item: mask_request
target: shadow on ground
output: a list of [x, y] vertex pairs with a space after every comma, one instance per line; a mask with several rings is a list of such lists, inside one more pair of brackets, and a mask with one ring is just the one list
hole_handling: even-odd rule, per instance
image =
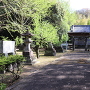
[[75, 63], [73, 64], [61, 64], [63, 65], [57, 64], [51, 64], [44, 67], [38, 71], [27, 77], [23, 79], [22, 79], [10, 87], [5, 90], [90, 90], [90, 65], [88, 64], [81, 64]]
[[[77, 51], [68, 53], [64, 55], [50, 64], [40, 69], [35, 71], [34, 73], [30, 74], [26, 75], [28, 76], [18, 81], [11, 86], [6, 89], [7, 90], [90, 90], [90, 53], [88, 52], [86, 52], [82, 50], [83, 51]], [[29, 69], [28, 72], [30, 72]]]

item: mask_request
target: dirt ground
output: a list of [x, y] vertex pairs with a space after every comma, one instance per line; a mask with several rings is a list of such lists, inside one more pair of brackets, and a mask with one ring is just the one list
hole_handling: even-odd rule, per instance
[[43, 56], [42, 53], [39, 59], [37, 59], [37, 61], [34, 65], [30, 66], [31, 65], [26, 65], [25, 64], [24, 69], [21, 75], [21, 79], [20, 79], [17, 81], [11, 86], [6, 89], [7, 90], [90, 90], [90, 52], [88, 51], [84, 51], [84, 49], [77, 49], [79, 50], [72, 51], [68, 51], [64, 53], [57, 53], [57, 55], [55, 56]]
[[[68, 52], [61, 53], [57, 53], [56, 56], [44, 56], [44, 53], [42, 52], [40, 52], [40, 56], [37, 60], [36, 58], [36, 63], [32, 65], [24, 65], [23, 70], [21, 76], [23, 78], [28, 75], [29, 75], [34, 72], [47, 65], [50, 64], [61, 57], [65, 54], [70, 52], [72, 51], [66, 51]], [[21, 55], [22, 53], [21, 52], [17, 52], [17, 54]], [[36, 56], [35, 52], [34, 55]]]
[[[51, 63], [57, 59], [62, 56], [66, 53], [68, 52], [62, 53], [57, 53], [56, 56], [44, 56], [44, 52], [40, 52], [40, 56], [37, 60], [36, 58], [36, 63], [32, 65], [22, 65], [23, 68], [22, 69], [20, 76], [20, 78], [22, 78], [26, 77], [31, 74], [37, 71], [41, 68]], [[13, 79], [13, 75], [10, 73], [5, 73], [4, 76], [3, 81], [6, 83], [10, 82], [10, 86], [13, 82], [13, 81], [17, 82]], [[22, 52], [21, 51], [17, 51], [16, 54], [21, 55], [22, 55]], [[0, 77], [0, 81], [2, 81], [2, 78], [3, 74], [1, 74]], [[34, 51], [34, 56], [36, 56], [35, 52]], [[12, 77], [12, 78], [11, 79], [11, 77]], [[8, 85], [9, 85], [9, 84], [8, 83]]]
[[[23, 71], [21, 75], [22, 79], [23, 78], [29, 75], [34, 72], [35, 72], [41, 68], [47, 65], [55, 63], [53, 64], [61, 64], [72, 63], [70, 64], [75, 63], [81, 63], [81, 64], [85, 63], [86, 65], [86, 63], [90, 64], [90, 52], [88, 51], [84, 51], [84, 49], [76, 49], [75, 51], [69, 50], [65, 51], [67, 52], [61, 53], [57, 53], [56, 56], [44, 56], [44, 53], [42, 52], [40, 52], [40, 57], [39, 57], [34, 65], [24, 65]], [[34, 54], [35, 56], [35, 53]]]

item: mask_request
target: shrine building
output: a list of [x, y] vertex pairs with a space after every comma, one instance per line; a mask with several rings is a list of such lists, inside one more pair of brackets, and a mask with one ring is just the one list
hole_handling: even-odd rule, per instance
[[90, 25], [72, 25], [70, 31], [69, 30], [68, 34], [72, 39], [72, 46], [73, 50], [75, 50], [76, 46], [80, 45], [78, 46], [84, 46], [86, 52], [87, 50], [90, 45]]

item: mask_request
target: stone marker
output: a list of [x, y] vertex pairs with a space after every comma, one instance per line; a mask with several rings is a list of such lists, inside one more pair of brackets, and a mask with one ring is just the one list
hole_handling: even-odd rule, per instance
[[45, 50], [45, 54], [43, 55], [48, 56], [55, 56], [56, 55], [56, 51], [53, 46], [51, 42], [50, 43], [49, 41], [48, 46]]

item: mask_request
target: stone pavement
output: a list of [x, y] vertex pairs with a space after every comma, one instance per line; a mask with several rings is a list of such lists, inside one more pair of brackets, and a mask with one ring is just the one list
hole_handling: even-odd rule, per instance
[[90, 57], [90, 53], [88, 52], [83, 51], [85, 50], [76, 50], [78, 51], [67, 53], [69, 54], [66, 54], [50, 64], [36, 71], [30, 75], [29, 75], [26, 77], [22, 79], [21, 79], [15, 83], [11, 86], [6, 89], [7, 90], [90, 90], [90, 62], [89, 64]]

